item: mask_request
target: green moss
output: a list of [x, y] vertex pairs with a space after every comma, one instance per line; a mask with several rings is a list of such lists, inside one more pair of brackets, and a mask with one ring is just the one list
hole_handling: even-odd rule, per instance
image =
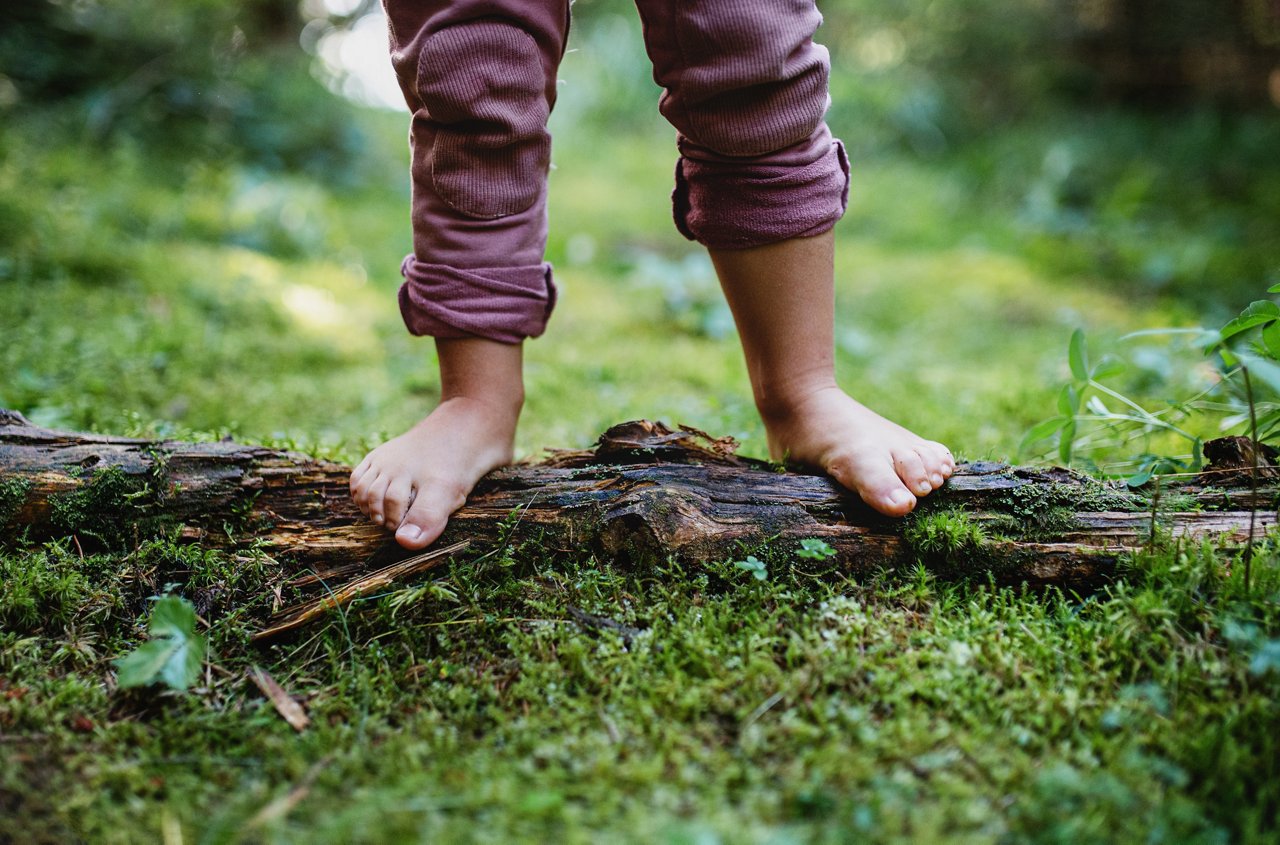
[[0, 528], [6, 526], [22, 506], [31, 487], [31, 483], [26, 479], [11, 477], [0, 480]]
[[106, 547], [119, 548], [143, 538], [157, 535], [173, 523], [170, 519], [156, 513], [154, 506], [163, 499], [163, 464], [157, 463], [153, 472], [142, 476], [125, 473], [120, 467], [112, 466], [96, 470], [78, 489], [50, 496], [51, 524], [60, 532], [86, 536], [97, 540]]
[[922, 512], [908, 518], [902, 535], [919, 563], [924, 564], [932, 572], [960, 578], [975, 574], [982, 575], [1005, 569], [1007, 556], [994, 553], [992, 539], [986, 529], [969, 514], [959, 510], [947, 509], [931, 512]]
[[904, 537], [913, 550], [922, 556], [942, 556], [947, 557], [960, 553], [970, 553], [982, 547], [988, 540], [985, 530], [966, 513], [954, 510], [948, 510], [924, 514], [908, 523], [904, 529]]
[[1077, 514], [1083, 512], [1115, 511], [1140, 512], [1150, 507], [1146, 497], [1111, 487], [1092, 479], [1085, 479], [1077, 484], [1055, 482], [1046, 484], [1029, 484], [1012, 489], [994, 500], [995, 509], [1002, 513], [993, 522], [993, 526], [999, 534], [1015, 539], [1033, 541], [1048, 541], [1081, 528]]

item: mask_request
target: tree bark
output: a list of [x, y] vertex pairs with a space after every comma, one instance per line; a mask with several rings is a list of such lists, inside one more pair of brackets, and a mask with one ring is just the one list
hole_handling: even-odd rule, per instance
[[[549, 553], [586, 553], [634, 563], [668, 555], [691, 561], [738, 559], [770, 549], [793, 552], [804, 539], [822, 540], [835, 551], [829, 558], [794, 558], [806, 565], [856, 574], [919, 560], [942, 575], [992, 577], [999, 583], [1087, 590], [1111, 578], [1121, 557], [1151, 541], [1154, 532], [1194, 540], [1217, 535], [1234, 544], [1246, 542], [1253, 504], [1258, 535], [1276, 524], [1274, 485], [1252, 496], [1237, 470], [1223, 470], [1219, 488], [1203, 476], [1162, 483], [1158, 492], [1137, 492], [1059, 468], [1025, 468], [990, 462], [967, 463], [907, 519], [883, 518], [826, 476], [795, 472], [735, 455], [733, 440], [641, 420], [612, 427], [590, 451], [554, 451], [542, 462], [501, 468], [482, 480], [435, 547], [467, 541], [474, 552], [533, 540]], [[293, 573], [315, 572], [302, 579], [338, 579], [383, 570], [411, 556], [359, 513], [348, 496], [348, 467], [295, 453], [230, 442], [155, 441], [54, 431], [34, 426], [16, 413], [0, 410], [0, 542], [35, 541], [71, 535], [85, 545], [125, 549], [144, 536], [170, 530], [190, 541], [228, 547], [257, 542]]]

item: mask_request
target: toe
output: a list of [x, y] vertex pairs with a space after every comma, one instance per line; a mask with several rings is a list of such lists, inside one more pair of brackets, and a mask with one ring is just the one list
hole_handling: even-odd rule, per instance
[[921, 462], [931, 486], [931, 491], [941, 487], [944, 482], [943, 463], [940, 455], [934, 450], [926, 446], [920, 446], [915, 451]]
[[364, 476], [368, 473], [372, 466], [372, 462], [370, 456], [366, 456], [362, 462], [354, 468], [350, 477], [350, 485], [353, 496], [356, 495], [357, 488]]
[[827, 469], [842, 485], [857, 492], [870, 507], [888, 516], [902, 516], [910, 512], [916, 504], [916, 498], [903, 483], [895, 471], [892, 456], [887, 453], [876, 452], [871, 454], [840, 456], [831, 462]]
[[936, 456], [941, 465], [943, 478], [949, 478], [954, 472], [955, 466], [955, 460], [949, 448], [942, 444], [935, 442], [929, 441], [925, 444]]
[[385, 514], [385, 494], [392, 480], [387, 474], [381, 474], [371, 483], [365, 496], [367, 507], [366, 513], [372, 521], [380, 525], [384, 525], [386, 521]]
[[388, 486], [383, 498], [383, 512], [386, 525], [390, 528], [398, 528], [402, 522], [411, 503], [413, 487], [412, 478], [408, 476], [403, 476], [392, 480]]
[[428, 488], [419, 491], [396, 532], [395, 538], [402, 547], [412, 550], [422, 549], [437, 539], [443, 531], [450, 515], [457, 507], [450, 507], [449, 501], [437, 491]]
[[925, 466], [918, 453], [911, 449], [898, 449], [893, 452], [893, 464], [898, 476], [907, 489], [918, 496], [925, 495], [934, 490]]
[[378, 471], [366, 471], [358, 481], [351, 483], [351, 495], [357, 506], [365, 516], [369, 514], [371, 501], [370, 494], [373, 485], [378, 479], [379, 475]]

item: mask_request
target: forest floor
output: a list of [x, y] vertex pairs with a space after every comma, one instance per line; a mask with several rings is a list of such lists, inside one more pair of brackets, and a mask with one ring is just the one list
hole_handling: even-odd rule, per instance
[[[1116, 583], [1096, 595], [1033, 594], [975, 582], [943, 583], [922, 566], [855, 580], [834, 571], [815, 577], [775, 554], [762, 580], [728, 560], [638, 568], [519, 547], [362, 600], [288, 644], [252, 647], [246, 636], [270, 606], [274, 562], [253, 551], [232, 555], [159, 537], [104, 551], [76, 538], [0, 551], [0, 841], [489, 841], [1244, 842], [1275, 841], [1280, 812], [1280, 546], [1260, 543], [1248, 585], [1234, 551], [1161, 542], [1125, 563]], [[142, 435], [242, 438], [351, 461], [428, 410], [439, 391], [430, 343], [406, 336], [394, 306], [398, 264], [409, 243], [401, 118], [367, 113], [367, 178], [337, 181], [150, 154], [137, 146], [46, 142], [59, 128], [34, 121], [0, 136], [0, 404], [47, 426]], [[970, 458], [1050, 459], [1017, 447], [1031, 425], [1056, 413], [1073, 329], [1129, 362], [1122, 387], [1140, 402], [1194, 394], [1216, 378], [1204, 357], [1161, 338], [1117, 339], [1139, 329], [1217, 324], [1280, 279], [1255, 270], [1276, 257], [1277, 174], [1232, 171], [1230, 154], [1207, 177], [1178, 171], [1204, 138], [1246, 160], [1251, 137], [1193, 115], [1177, 126], [1141, 117], [1069, 115], [926, 160], [901, 151], [856, 160], [851, 210], [838, 229], [838, 360], [842, 381], [861, 400]], [[562, 133], [553, 180], [551, 246], [562, 299], [547, 336], [527, 345], [528, 396], [518, 451], [584, 446], [611, 423], [647, 416], [741, 438], [749, 455], [765, 452], [731, 323], [707, 261], [669, 225], [670, 133], [659, 125], [633, 133]], [[208, 679], [187, 693], [115, 690], [111, 662], [144, 639], [149, 596], [215, 591], [239, 609], [211, 619]], [[305, 704], [312, 725], [296, 734], [246, 678], [256, 664]], [[1179, 450], [1167, 437], [1122, 444], [1100, 430], [1083, 456], [1118, 474], [1139, 449]], [[581, 612], [615, 620], [637, 634], [583, 625]]]

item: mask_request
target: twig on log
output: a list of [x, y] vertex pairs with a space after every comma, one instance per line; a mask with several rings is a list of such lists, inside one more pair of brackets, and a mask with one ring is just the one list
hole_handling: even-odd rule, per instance
[[394, 582], [439, 566], [451, 556], [466, 549], [471, 542], [464, 540], [443, 548], [423, 553], [354, 579], [319, 598], [287, 609], [275, 615], [269, 627], [253, 635], [253, 641], [265, 640], [295, 629], [333, 609], [344, 606], [359, 596], [385, 587]]

